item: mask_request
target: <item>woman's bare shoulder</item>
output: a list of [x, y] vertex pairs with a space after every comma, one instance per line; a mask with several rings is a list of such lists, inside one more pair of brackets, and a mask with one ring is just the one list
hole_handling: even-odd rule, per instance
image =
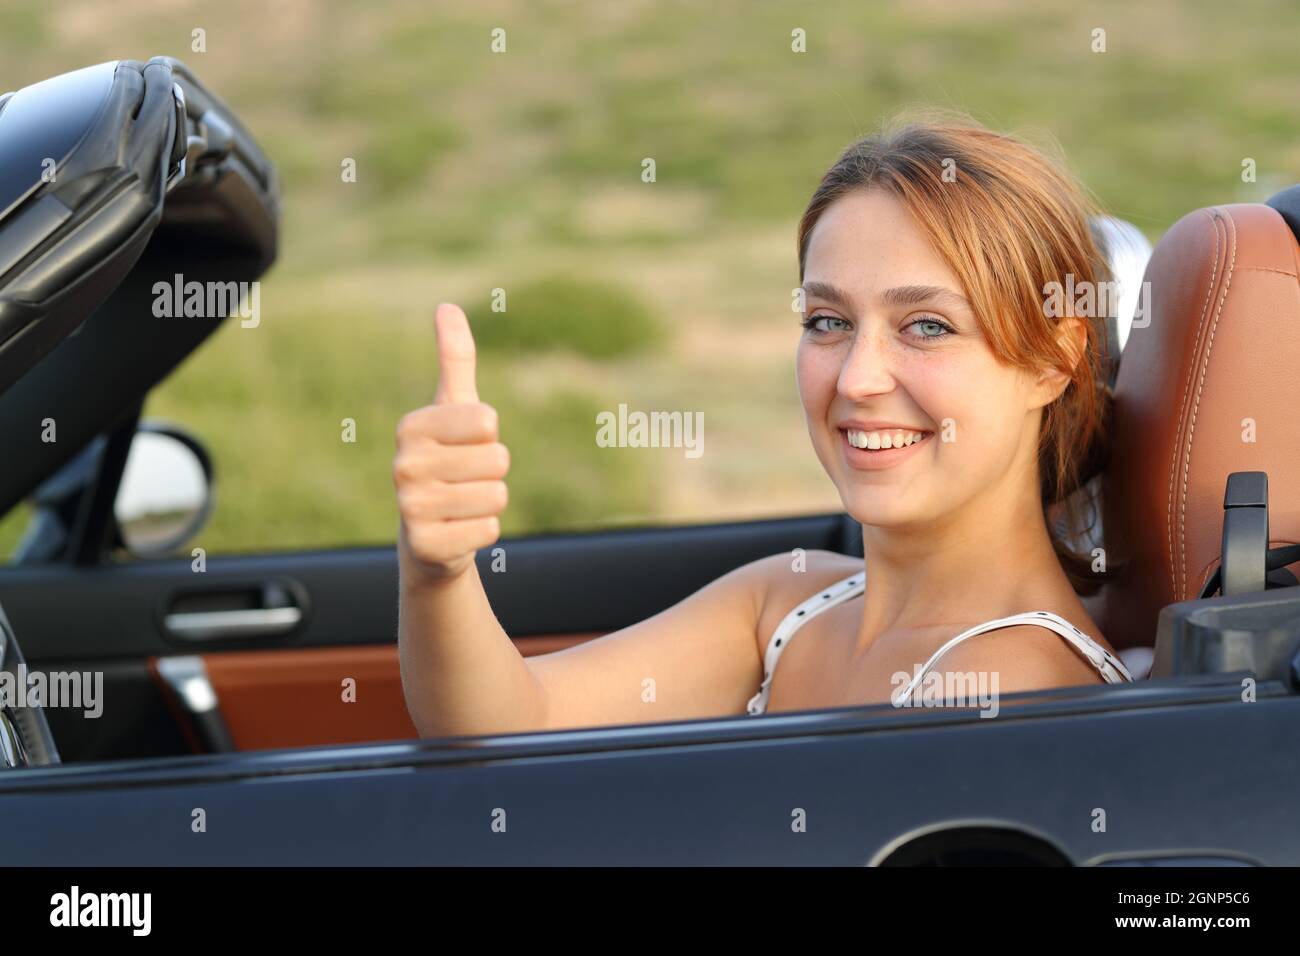
[[[935, 672], [968, 673], [985, 673], [996, 676], [1000, 693], [1011, 693], [1063, 686], [1075, 686], [1095, 683], [1103, 679], [1097, 670], [1066, 641], [1049, 629], [1036, 624], [1021, 624], [990, 631], [963, 642], [944, 654], [934, 667]], [[928, 649], [918, 648], [917, 657], [923, 660], [937, 648]]]
[[782, 619], [794, 608], [818, 591], [864, 569], [863, 559], [827, 550], [814, 549], [776, 553], [754, 563], [763, 582], [755, 638], [760, 658], [765, 654], [767, 641]]

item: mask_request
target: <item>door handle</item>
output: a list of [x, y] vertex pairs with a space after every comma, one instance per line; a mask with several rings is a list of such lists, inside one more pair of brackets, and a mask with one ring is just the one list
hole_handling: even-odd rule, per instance
[[207, 640], [231, 638], [247, 638], [273, 636], [289, 632], [301, 622], [303, 612], [297, 607], [173, 613], [164, 616], [164, 625], [173, 636], [189, 640]]
[[193, 591], [173, 596], [162, 618], [162, 626], [169, 636], [191, 642], [218, 641], [232, 639], [243, 640], [281, 636], [295, 630], [304, 620], [305, 593], [297, 583], [286, 581], [268, 581], [246, 586], [235, 585], [216, 590]]

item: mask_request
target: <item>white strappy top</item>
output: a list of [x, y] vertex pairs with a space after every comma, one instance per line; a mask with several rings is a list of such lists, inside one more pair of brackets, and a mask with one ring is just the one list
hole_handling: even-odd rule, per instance
[[[1108, 683], [1132, 682], [1133, 678], [1121, 660], [1063, 618], [1051, 612], [1040, 610], [999, 618], [971, 628], [952, 638], [938, 649], [909, 683], [893, 700], [898, 704], [908, 703], [925, 676], [942, 655], [964, 640], [997, 629], [1024, 624], [1034, 624], [1050, 629], [1066, 640], [1094, 666]], [[788, 613], [772, 635], [765, 656], [765, 676], [759, 690], [749, 702], [747, 709], [749, 715], [762, 715], [766, 709], [775, 668], [781, 654], [799, 627], [815, 616], [865, 592], [865, 572], [858, 572], [809, 598]]]

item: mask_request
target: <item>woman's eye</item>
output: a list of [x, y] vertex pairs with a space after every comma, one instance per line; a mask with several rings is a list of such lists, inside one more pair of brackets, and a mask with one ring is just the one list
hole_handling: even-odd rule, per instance
[[831, 315], [821, 314], [819, 315], [814, 315], [802, 320], [802, 325], [804, 329], [816, 332], [823, 333], [837, 330], [823, 327], [820, 323], [827, 322], [839, 322], [847, 324], [844, 319]]
[[953, 329], [935, 317], [923, 317], [909, 324], [907, 328], [914, 328], [919, 327], [918, 337], [929, 339], [937, 339], [953, 333]]

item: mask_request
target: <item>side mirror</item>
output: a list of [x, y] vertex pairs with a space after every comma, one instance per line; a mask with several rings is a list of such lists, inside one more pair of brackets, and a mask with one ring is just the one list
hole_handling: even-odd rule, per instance
[[[173, 552], [202, 527], [212, 509], [214, 480], [211, 460], [199, 441], [176, 426], [156, 421], [141, 421], [136, 425], [114, 496], [111, 523], [114, 534], [113, 546], [121, 545], [132, 556], [144, 558], [163, 557]], [[32, 516], [9, 562], [16, 565], [37, 564], [67, 560], [71, 543], [85, 517], [88, 498], [100, 481], [107, 441], [104, 435], [99, 435], [31, 494]]]
[[114, 504], [114, 515], [123, 545], [130, 555], [141, 558], [155, 558], [169, 555], [192, 537], [207, 520], [213, 504], [213, 476], [210, 460], [200, 444], [182, 431], [171, 426], [143, 423], [133, 438]]

